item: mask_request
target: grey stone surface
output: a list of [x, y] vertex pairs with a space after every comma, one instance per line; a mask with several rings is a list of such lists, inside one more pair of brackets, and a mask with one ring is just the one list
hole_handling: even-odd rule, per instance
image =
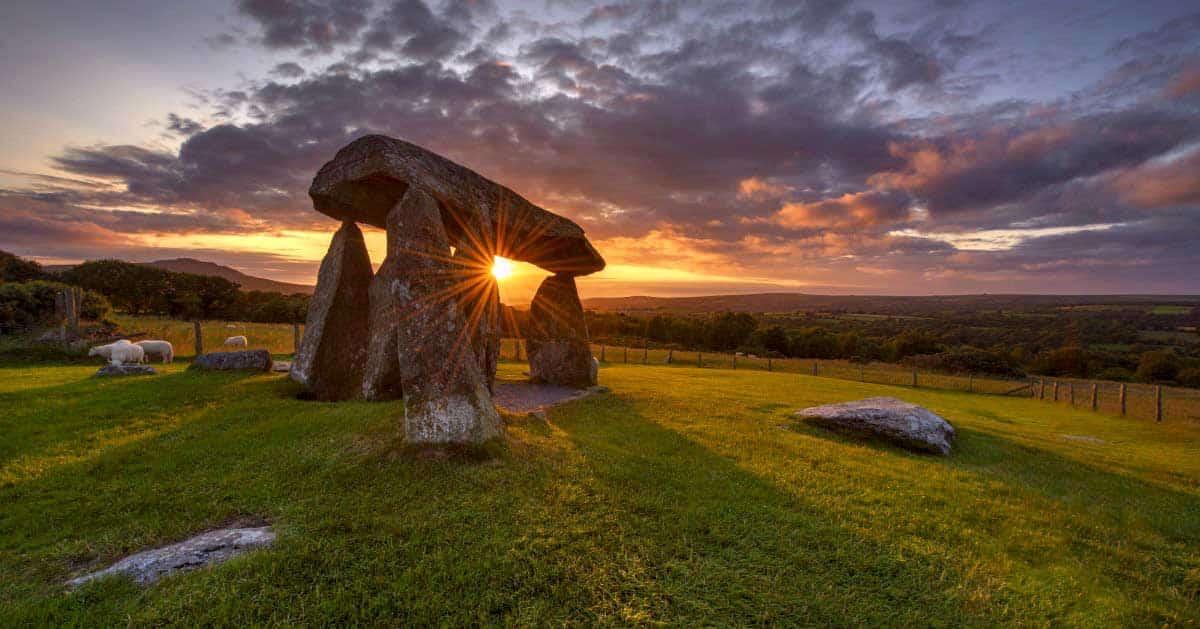
[[403, 395], [403, 384], [401, 380], [398, 348], [400, 327], [403, 323], [399, 300], [404, 282], [404, 252], [396, 250], [406, 240], [401, 231], [405, 228], [400, 211], [389, 215], [386, 226], [388, 249], [384, 260], [370, 284], [369, 339], [361, 388], [363, 398], [369, 400], [382, 400], [401, 399]]
[[130, 364], [129, 363], [116, 365], [108, 364], [102, 367], [96, 372], [95, 377], [108, 377], [138, 375], [154, 375], [158, 372], [151, 366], [142, 364]]
[[605, 264], [577, 224], [533, 204], [508, 188], [481, 176], [469, 169], [413, 144], [381, 135], [371, 135], [356, 140], [340, 150], [334, 158], [320, 169], [309, 190], [315, 209], [337, 219], [363, 222], [385, 229], [388, 214], [408, 189], [416, 189], [436, 200], [445, 216], [450, 243], [459, 247], [473, 240], [493, 254], [534, 264], [551, 271], [583, 275], [603, 270]]
[[534, 411], [609, 392], [609, 387], [593, 386], [586, 389], [553, 385], [524, 383], [505, 383], [496, 385], [493, 399], [497, 406], [511, 413], [520, 413]]
[[453, 258], [458, 279], [454, 284], [458, 306], [464, 317], [470, 333], [470, 342], [481, 371], [490, 392], [493, 388], [498, 362], [501, 338], [500, 319], [500, 301], [498, 284], [491, 272], [493, 257], [486, 252], [471, 245], [458, 247]]
[[205, 354], [195, 358], [188, 369], [269, 371], [272, 367], [272, 359], [270, 353], [264, 349], [215, 352]]
[[320, 400], [341, 400], [357, 398], [361, 395], [363, 371], [369, 338], [368, 327], [369, 289], [372, 279], [372, 269], [361, 231], [353, 222], [345, 222], [335, 235], [320, 267], [317, 286], [310, 301], [302, 342], [294, 358], [290, 377], [304, 386], [307, 397]]
[[290, 372], [292, 364], [290, 361], [273, 361], [271, 369], [274, 372], [286, 373]]
[[539, 287], [532, 301], [528, 317], [527, 344], [531, 382], [583, 388], [596, 384], [594, 368], [582, 306], [577, 293], [574, 277], [560, 274], [547, 277]]
[[93, 580], [112, 575], [124, 575], [141, 584], [149, 584], [163, 577], [179, 571], [195, 569], [207, 565], [221, 562], [253, 549], [269, 546], [276, 540], [276, 534], [268, 527], [234, 528], [213, 530], [172, 545], [135, 554], [120, 561], [108, 568], [70, 580], [67, 585], [77, 587]]
[[397, 351], [404, 397], [406, 440], [411, 444], [460, 443], [480, 443], [502, 435], [503, 425], [497, 412], [470, 342], [471, 332], [453, 294], [457, 278], [454, 266], [449, 260], [450, 246], [436, 201], [418, 189], [411, 189], [394, 209], [395, 243], [388, 243], [400, 270], [391, 288], [401, 323], [397, 330]]
[[806, 408], [795, 414], [800, 417], [839, 431], [878, 438], [906, 448], [945, 455], [950, 453], [955, 434], [954, 428], [944, 419], [923, 407], [890, 397], [876, 397], [857, 401]]

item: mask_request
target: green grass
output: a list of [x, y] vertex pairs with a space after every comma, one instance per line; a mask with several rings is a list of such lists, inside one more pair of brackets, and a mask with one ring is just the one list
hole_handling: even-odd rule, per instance
[[[1102, 625], [1188, 624], [1200, 617], [1200, 434], [1194, 426], [1132, 421], [1032, 400], [876, 385], [793, 374], [638, 365], [608, 365], [600, 377], [614, 392], [554, 409], [546, 420], [510, 416], [508, 437], [492, 460], [413, 460], [397, 437], [401, 404], [298, 402], [295, 385], [280, 375], [195, 374], [176, 363], [153, 378], [93, 380], [94, 366], [0, 366], [0, 624], [395, 624], [623, 624]], [[115, 578], [66, 594], [62, 581], [144, 548], [169, 543], [222, 523], [269, 518], [281, 534], [274, 548], [143, 588]], [[792, 419], [798, 407], [883, 394], [927, 405], [953, 422], [960, 433], [955, 452], [946, 460], [843, 437]], [[506, 362], [501, 377], [516, 380], [525, 366]]]
[[[202, 332], [205, 352], [222, 351], [221, 345], [226, 338], [237, 335], [246, 335], [249, 349], [264, 348], [277, 355], [288, 354], [295, 352], [293, 326], [284, 324], [213, 321], [202, 321]], [[113, 319], [125, 334], [147, 332], [146, 338], [166, 340], [172, 343], [177, 357], [193, 357], [195, 353], [195, 336], [193, 322], [187, 321], [145, 316], [115, 315]], [[303, 335], [303, 324], [299, 332]]]
[[1193, 309], [1193, 306], [1181, 305], [1167, 305], [1159, 304], [1151, 307], [1150, 312], [1155, 315], [1186, 315], [1191, 313]]

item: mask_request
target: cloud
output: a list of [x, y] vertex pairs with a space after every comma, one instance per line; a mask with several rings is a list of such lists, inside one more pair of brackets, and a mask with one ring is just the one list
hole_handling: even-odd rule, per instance
[[367, 14], [370, 4], [367, 0], [238, 0], [238, 11], [255, 21], [260, 29], [259, 43], [270, 49], [300, 49], [308, 53], [329, 52], [337, 45], [350, 43], [367, 24]]

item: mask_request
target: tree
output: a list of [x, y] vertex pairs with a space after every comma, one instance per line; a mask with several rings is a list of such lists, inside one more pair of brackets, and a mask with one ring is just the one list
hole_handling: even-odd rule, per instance
[[1147, 351], [1141, 354], [1136, 374], [1137, 379], [1144, 382], [1167, 382], [1175, 380], [1179, 372], [1179, 363], [1176, 354], [1170, 350]]
[[8, 252], [0, 251], [0, 282], [26, 282], [45, 278], [44, 273], [40, 264], [34, 261], [26, 260]]

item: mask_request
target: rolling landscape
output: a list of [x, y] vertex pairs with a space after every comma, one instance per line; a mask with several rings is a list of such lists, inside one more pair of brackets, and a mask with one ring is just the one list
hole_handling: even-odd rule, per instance
[[1200, 12], [1183, 2], [786, 1], [266, 0], [55, 3], [15, 0], [0, 11], [0, 627], [347, 626], [1195, 627], [1200, 621], [1200, 85]]

